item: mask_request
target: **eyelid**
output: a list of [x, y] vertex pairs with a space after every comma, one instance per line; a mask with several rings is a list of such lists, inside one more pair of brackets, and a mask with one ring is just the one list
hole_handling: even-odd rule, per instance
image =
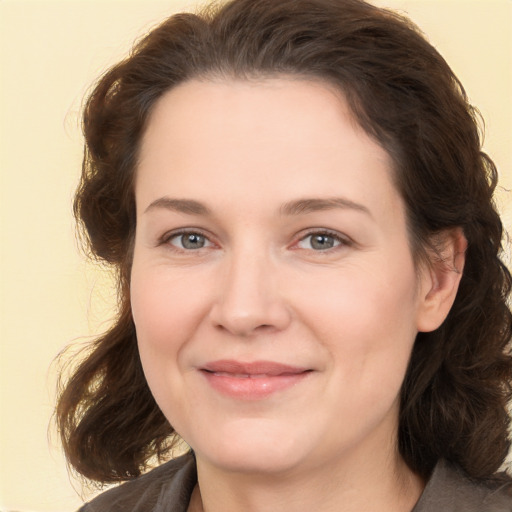
[[[340, 243], [340, 244], [332, 248], [321, 251], [315, 251], [312, 249], [315, 252], [321, 252], [325, 253], [334, 251], [340, 248], [353, 246], [355, 243], [350, 237], [338, 231], [326, 228], [310, 228], [298, 234], [294, 241], [292, 245], [292, 249], [297, 250], [302, 250], [297, 247], [296, 248], [297, 244], [310, 236], [315, 235], [324, 235], [332, 237]], [[308, 249], [301, 249], [306, 250]]]
[[[313, 252], [321, 252], [325, 253], [334, 251], [340, 248], [353, 246], [355, 243], [350, 237], [338, 231], [327, 228], [310, 228], [301, 232], [295, 236], [290, 248], [294, 250], [308, 250], [297, 247], [297, 244], [312, 235], [325, 235], [335, 238], [340, 244], [332, 248]], [[166, 245], [171, 246], [173, 250], [180, 251], [180, 248], [170, 244], [170, 240], [176, 237], [189, 234], [197, 234], [203, 236], [209, 244], [208, 246], [191, 252], [196, 252], [212, 246], [218, 245], [213, 239], [212, 235], [200, 228], [191, 227], [181, 228], [165, 232], [158, 240], [156, 246]]]
[[[217, 245], [212, 239], [212, 236], [200, 228], [190, 227], [185, 228], [180, 228], [166, 232], [162, 236], [158, 238], [157, 246], [166, 245], [177, 251], [196, 252], [201, 250], [212, 246]], [[209, 243], [208, 247], [201, 248], [194, 251], [187, 251], [171, 244], [170, 241], [174, 238], [189, 234], [196, 234], [201, 236], [205, 238]]]

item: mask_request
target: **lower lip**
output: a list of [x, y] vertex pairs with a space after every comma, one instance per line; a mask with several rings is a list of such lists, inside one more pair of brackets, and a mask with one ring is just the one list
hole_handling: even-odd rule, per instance
[[278, 392], [291, 388], [300, 382], [308, 376], [311, 372], [303, 372], [295, 374], [271, 375], [266, 375], [246, 377], [231, 376], [225, 373], [219, 374], [205, 371], [201, 371], [210, 385], [217, 391], [232, 398], [243, 400], [258, 400], [266, 398]]

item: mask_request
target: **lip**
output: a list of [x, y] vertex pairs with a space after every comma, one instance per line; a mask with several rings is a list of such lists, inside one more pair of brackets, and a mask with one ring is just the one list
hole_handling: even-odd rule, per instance
[[221, 360], [208, 363], [201, 367], [200, 371], [212, 388], [224, 395], [237, 399], [246, 400], [258, 400], [266, 398], [275, 393], [291, 388], [300, 382], [312, 372], [311, 368], [293, 366], [270, 361], [241, 362], [230, 360]]

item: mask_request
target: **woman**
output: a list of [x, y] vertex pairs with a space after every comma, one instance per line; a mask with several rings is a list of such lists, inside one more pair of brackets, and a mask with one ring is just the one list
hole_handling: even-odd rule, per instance
[[[482, 152], [475, 114], [451, 69], [408, 20], [359, 0], [235, 0], [197, 15], [174, 15], [144, 38], [127, 58], [100, 79], [84, 111], [85, 159], [74, 208], [94, 255], [114, 266], [119, 278], [119, 316], [113, 328], [96, 342], [61, 394], [57, 413], [65, 449], [71, 465], [86, 478], [102, 482], [131, 481], [85, 504], [83, 511], [243, 511], [248, 510], [385, 511], [512, 510], [509, 476], [499, 472], [509, 450], [507, 405], [512, 383], [511, 314], [506, 302], [512, 277], [499, 258], [503, 228], [491, 200], [496, 181], [495, 164]], [[140, 476], [154, 456], [162, 460], [180, 436], [193, 450]]]

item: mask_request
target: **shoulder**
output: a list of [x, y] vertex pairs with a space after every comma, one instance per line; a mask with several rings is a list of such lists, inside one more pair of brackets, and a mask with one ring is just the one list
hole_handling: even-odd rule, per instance
[[512, 491], [505, 489], [505, 483], [501, 486], [497, 483], [492, 485], [474, 481], [467, 476], [458, 468], [445, 461], [439, 461], [420, 499], [412, 512], [436, 512], [440, 511], [447, 512], [512, 512]]
[[166, 463], [133, 480], [104, 492], [82, 507], [79, 512], [185, 512], [188, 506], [189, 499], [197, 480], [194, 456], [190, 453]]

